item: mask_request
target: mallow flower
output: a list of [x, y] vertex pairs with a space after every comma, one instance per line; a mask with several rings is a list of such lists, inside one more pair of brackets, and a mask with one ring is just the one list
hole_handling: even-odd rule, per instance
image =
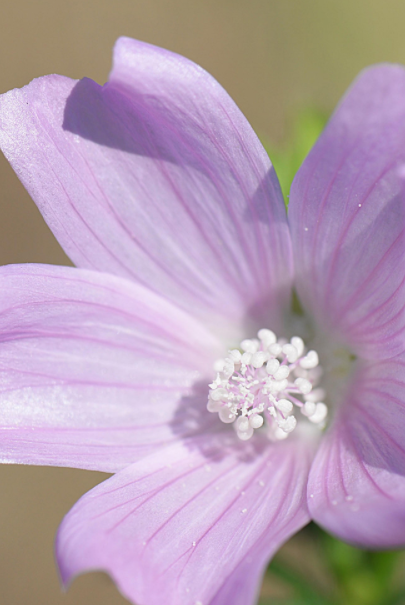
[[0, 273], [1, 461], [7, 463], [69, 466], [115, 473], [80, 499], [62, 522], [56, 541], [56, 556], [64, 584], [86, 569], [107, 570], [127, 598], [140, 605], [247, 605], [255, 602], [263, 571], [276, 549], [311, 519], [344, 540], [370, 548], [396, 547], [405, 543], [405, 261], [404, 220], [405, 148], [405, 68], [382, 64], [364, 71], [347, 93], [293, 181], [287, 218], [278, 180], [265, 151], [247, 121], [220, 85], [199, 66], [169, 51], [123, 37], [115, 45], [113, 68], [107, 85], [52, 75], [0, 97], [0, 140], [3, 151], [76, 268], [41, 265], [5, 266]]

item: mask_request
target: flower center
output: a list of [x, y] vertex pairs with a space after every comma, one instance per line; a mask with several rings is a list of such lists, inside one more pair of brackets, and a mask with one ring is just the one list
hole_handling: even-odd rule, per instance
[[258, 338], [245, 340], [240, 343], [240, 348], [228, 351], [228, 356], [216, 362], [214, 368], [216, 377], [209, 386], [209, 397], [207, 406], [208, 412], [217, 413], [223, 423], [232, 423], [240, 440], [249, 440], [257, 429], [265, 430], [271, 440], [280, 440], [285, 438], [297, 427], [297, 419], [293, 413], [299, 409], [301, 415], [320, 428], [324, 427], [328, 410], [323, 400], [325, 396], [324, 390], [317, 386], [322, 373], [317, 352], [313, 350], [307, 351], [303, 341], [299, 336], [292, 337], [289, 343], [286, 339], [278, 339], [270, 329], [261, 329], [258, 333]]

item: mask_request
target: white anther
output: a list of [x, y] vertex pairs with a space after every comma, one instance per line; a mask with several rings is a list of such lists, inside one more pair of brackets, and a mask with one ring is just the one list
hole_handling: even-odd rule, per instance
[[314, 368], [318, 366], [319, 360], [318, 355], [315, 350], [311, 350], [299, 362], [301, 367], [305, 369], [310, 369]]
[[277, 440], [283, 440], [287, 438], [288, 436], [288, 432], [284, 431], [284, 430], [277, 426], [276, 430], [274, 432], [274, 438]]
[[235, 367], [234, 363], [230, 358], [226, 358], [225, 361], [224, 367], [222, 371], [223, 374], [225, 378], [230, 378], [234, 372], [235, 371]]
[[277, 414], [275, 409], [274, 406], [269, 406], [267, 409], [271, 416], [273, 416], [275, 419], [277, 416]]
[[236, 365], [236, 363], [240, 363], [241, 361], [242, 354], [241, 353], [238, 349], [234, 349], [229, 351], [229, 357]]
[[271, 345], [277, 341], [276, 334], [275, 336], [274, 332], [268, 329], [262, 329], [258, 331], [258, 336], [261, 341], [262, 341], [265, 348], [269, 347]]
[[290, 373], [290, 369], [287, 365], [283, 365], [273, 374], [274, 378], [274, 379], [278, 381], [283, 380], [288, 377]]
[[263, 424], [264, 421], [262, 416], [261, 416], [257, 414], [254, 414], [250, 416], [249, 421], [250, 426], [254, 429], [256, 429], [260, 428]]
[[235, 427], [238, 432], [244, 432], [248, 431], [250, 427], [249, 420], [246, 416], [239, 416], [235, 423]]
[[294, 382], [295, 384], [302, 394], [306, 395], [307, 394], [312, 390], [312, 385], [309, 380], [308, 380], [304, 378], [297, 378]]
[[226, 389], [222, 388], [218, 388], [214, 390], [212, 390], [209, 394], [210, 398], [214, 401], [222, 401], [228, 399], [228, 392]]
[[223, 369], [225, 364], [225, 359], [218, 359], [214, 364], [214, 371], [217, 372], [222, 372]]
[[221, 421], [225, 423], [233, 423], [236, 418], [236, 414], [235, 414], [230, 410], [226, 407], [222, 407], [219, 411], [218, 414]]
[[288, 433], [292, 432], [295, 428], [297, 423], [296, 418], [293, 416], [289, 416], [285, 419], [278, 420], [278, 425], [284, 432]]
[[326, 394], [324, 389], [320, 387], [316, 387], [318, 388], [313, 389], [310, 393], [304, 396], [305, 401], [309, 401], [317, 403], [321, 401], [326, 398], [325, 397]]
[[208, 401], [207, 406], [207, 410], [212, 413], [216, 413], [219, 412], [219, 411], [223, 405], [221, 401], [216, 401], [210, 398]]
[[249, 440], [253, 435], [254, 433], [254, 429], [250, 427], [249, 428], [247, 431], [238, 431], [237, 434], [238, 438], [245, 441], [245, 440]]
[[291, 344], [288, 343], [283, 345], [282, 350], [282, 351], [286, 356], [289, 363], [294, 363], [298, 358], [298, 352], [296, 348]]
[[220, 386], [222, 381], [221, 380], [219, 373], [218, 373], [216, 378], [215, 379], [212, 383], [208, 385], [210, 389], [216, 390], [215, 389], [219, 386]]
[[280, 381], [273, 380], [275, 381], [271, 381], [271, 383], [269, 386], [270, 391], [273, 393], [278, 393], [286, 389], [288, 385], [288, 381], [289, 380], [285, 379]]
[[271, 359], [267, 362], [266, 367], [268, 374], [273, 375], [277, 371], [280, 366], [280, 362], [276, 359]]
[[258, 351], [252, 355], [251, 361], [251, 365], [255, 368], [261, 368], [263, 365], [266, 359], [264, 352], [260, 351]]
[[258, 350], [259, 346], [259, 342], [255, 339], [247, 339], [242, 341], [240, 347], [241, 347], [243, 351], [253, 354], [254, 353]]
[[248, 352], [244, 352], [241, 358], [241, 362], [243, 365], [247, 365], [250, 364], [251, 358], [252, 358], [252, 354]]
[[282, 346], [277, 343], [275, 343], [271, 345], [268, 348], [269, 352], [275, 357], [279, 356], [280, 355], [282, 351]]
[[294, 346], [297, 351], [298, 355], [298, 357], [301, 357], [304, 351], [305, 345], [304, 346], [304, 342], [301, 337], [295, 336], [291, 339], [291, 344]]
[[301, 413], [305, 416], [309, 417], [313, 415], [315, 413], [316, 409], [316, 403], [312, 401], [306, 401], [304, 405], [303, 405], [301, 409]]
[[322, 402], [318, 402], [316, 405], [316, 409], [315, 413], [310, 416], [309, 419], [312, 422], [316, 424], [320, 424], [326, 418], [328, 410], [327, 411], [327, 406]]
[[276, 406], [281, 413], [286, 416], [287, 416], [291, 413], [293, 409], [293, 405], [292, 402], [286, 399], [281, 399], [277, 401]]

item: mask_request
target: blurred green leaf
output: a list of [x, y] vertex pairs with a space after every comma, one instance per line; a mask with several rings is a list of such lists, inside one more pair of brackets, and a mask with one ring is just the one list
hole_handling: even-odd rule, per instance
[[380, 604], [382, 605], [404, 605], [405, 603], [405, 589], [404, 589], [392, 595], [388, 595], [385, 601]]
[[272, 162], [278, 176], [283, 193], [286, 205], [288, 207], [288, 197], [292, 181], [297, 171], [323, 129], [327, 121], [327, 116], [323, 113], [317, 110], [311, 109], [307, 109], [300, 112], [297, 117], [293, 121], [286, 140], [282, 145], [276, 146], [267, 141], [262, 139], [262, 142]]
[[260, 599], [257, 605], [312, 605], [315, 603], [321, 603], [318, 601], [313, 601], [313, 600], [300, 597], [296, 597], [298, 598], [293, 598], [285, 600], [275, 599], [271, 598], [267, 599]]
[[[312, 523], [295, 538], [301, 551], [300, 557], [295, 557], [295, 562], [286, 557], [282, 550], [273, 560], [268, 571], [269, 577], [273, 576], [285, 583], [292, 595], [283, 599], [261, 599], [258, 605], [405, 605], [405, 577], [401, 571], [403, 564], [403, 551], [393, 551], [371, 552], [347, 544], [328, 534]], [[309, 552], [317, 553], [318, 566], [317, 573], [304, 573], [296, 563], [304, 557], [306, 546]], [[317, 585], [320, 577], [324, 579], [321, 586]]]
[[294, 591], [295, 597], [291, 600], [284, 601], [284, 605], [304, 605], [308, 604], [315, 605], [329, 605], [333, 602], [324, 595], [320, 593], [319, 588], [312, 583], [311, 578], [307, 578], [298, 571], [275, 558], [270, 568], [272, 573], [287, 583]]
[[398, 562], [399, 551], [393, 551], [371, 552], [353, 547], [323, 532], [322, 540], [329, 567], [334, 575], [340, 592], [340, 602], [349, 605], [386, 605], [390, 596], [394, 593], [393, 578]]

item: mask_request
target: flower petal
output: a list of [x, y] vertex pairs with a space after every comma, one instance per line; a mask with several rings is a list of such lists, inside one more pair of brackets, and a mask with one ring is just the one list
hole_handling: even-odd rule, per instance
[[[272, 554], [289, 536], [309, 521], [304, 492], [311, 455], [306, 443], [294, 439], [278, 444], [234, 444], [236, 438], [231, 429], [210, 438], [206, 436], [173, 446], [146, 458], [117, 474], [82, 497], [65, 518], [58, 533], [56, 551], [63, 581], [68, 582], [78, 573], [92, 569], [102, 569], [111, 574], [124, 595], [132, 601], [146, 605], [193, 605], [200, 602], [205, 605], [252, 604], [265, 565]], [[248, 584], [238, 593], [242, 580]]]
[[403, 546], [405, 542], [405, 355], [375, 364], [371, 363], [359, 371], [344, 407], [340, 411], [336, 422], [326, 436], [317, 453], [310, 475], [308, 489], [310, 510], [314, 520], [346, 541], [374, 548]]
[[218, 356], [218, 343], [198, 322], [156, 295], [123, 279], [104, 274], [65, 267], [24, 265], [3, 267], [0, 271], [0, 462], [61, 465], [107, 471], [116, 471], [153, 450], [182, 436], [203, 430], [214, 420], [206, 410], [207, 383], [211, 376], [213, 362]]
[[348, 340], [357, 353], [370, 358], [391, 357], [405, 350], [405, 264], [403, 259], [405, 246], [405, 70], [401, 66], [381, 65], [364, 71], [343, 99], [325, 130], [299, 171], [291, 189], [290, 216], [299, 293], [305, 304], [315, 316], [331, 325]]
[[162, 49], [122, 37], [115, 46], [114, 64], [109, 83], [102, 87], [87, 79], [77, 82], [56, 75], [36, 80], [26, 87], [4, 95], [0, 103], [0, 145], [66, 252], [78, 266], [95, 269], [138, 280], [195, 314], [223, 328], [248, 314], [268, 318], [291, 284], [291, 250], [285, 210], [277, 178], [265, 151], [247, 121], [221, 86], [200, 67], [182, 57]]

